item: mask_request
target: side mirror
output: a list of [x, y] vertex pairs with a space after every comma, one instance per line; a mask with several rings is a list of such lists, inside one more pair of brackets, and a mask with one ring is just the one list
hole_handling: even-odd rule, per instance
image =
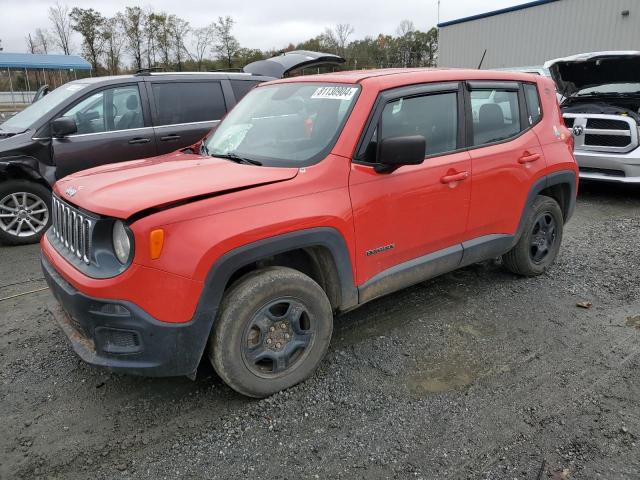
[[389, 137], [382, 140], [379, 147], [378, 154], [378, 164], [375, 170], [380, 173], [391, 171], [403, 165], [415, 165], [420, 164], [424, 161], [426, 148], [426, 141], [423, 135], [415, 135], [411, 136], [407, 136]]
[[61, 138], [75, 133], [77, 132], [77, 125], [75, 119], [68, 117], [59, 117], [51, 122], [51, 131], [53, 136], [57, 138]]

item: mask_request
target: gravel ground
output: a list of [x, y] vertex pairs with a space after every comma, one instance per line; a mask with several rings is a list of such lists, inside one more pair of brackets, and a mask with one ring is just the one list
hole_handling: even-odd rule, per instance
[[[523, 280], [503, 271], [496, 262], [488, 262], [440, 277], [370, 303], [337, 319], [330, 351], [316, 376], [303, 384], [265, 400], [249, 400], [234, 393], [218, 379], [210, 366], [202, 363], [197, 378], [149, 379], [114, 375], [86, 366], [77, 358], [47, 311], [52, 299], [39, 273], [38, 247], [0, 248], [0, 426], [0, 478], [96, 479], [251, 478], [294, 479], [412, 478], [545, 479], [639, 479], [640, 475], [640, 253], [640, 189], [612, 186], [583, 185], [576, 215], [567, 227], [558, 263], [546, 276]], [[590, 309], [576, 307], [578, 302], [592, 302]], [[34, 292], [6, 300], [9, 295]]]

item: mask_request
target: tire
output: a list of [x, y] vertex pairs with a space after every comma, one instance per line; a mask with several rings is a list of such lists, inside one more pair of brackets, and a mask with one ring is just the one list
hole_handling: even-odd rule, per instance
[[225, 294], [209, 341], [208, 355], [213, 367], [226, 384], [243, 395], [258, 398], [263, 398], [290, 387], [306, 379], [314, 372], [326, 353], [330, 342], [333, 326], [332, 308], [325, 292], [314, 280], [298, 271], [283, 267], [268, 267], [248, 274], [237, 281]]
[[553, 264], [557, 256], [562, 241], [564, 220], [562, 212], [557, 202], [552, 198], [540, 195], [535, 200], [526, 220], [522, 234], [518, 242], [510, 251], [503, 255], [503, 264], [510, 271], [517, 274], [530, 277], [542, 274]]
[[38, 242], [51, 223], [51, 191], [43, 185], [31, 181], [20, 179], [14, 179], [0, 183], [0, 243], [8, 245], [24, 245]]

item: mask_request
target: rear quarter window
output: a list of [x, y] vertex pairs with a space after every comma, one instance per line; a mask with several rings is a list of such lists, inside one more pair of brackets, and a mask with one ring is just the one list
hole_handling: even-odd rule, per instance
[[246, 80], [231, 80], [230, 82], [236, 101], [240, 101], [249, 91], [261, 82]]
[[539, 96], [536, 84], [524, 84], [524, 89], [527, 106], [528, 114], [529, 124], [532, 125], [538, 122], [542, 118], [542, 113]]
[[152, 87], [157, 115], [155, 123], [157, 126], [219, 120], [226, 114], [226, 106], [220, 82], [181, 82], [153, 83]]

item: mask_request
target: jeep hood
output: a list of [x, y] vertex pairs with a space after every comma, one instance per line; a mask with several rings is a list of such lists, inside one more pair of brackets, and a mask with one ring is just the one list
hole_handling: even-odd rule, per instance
[[607, 84], [624, 83], [640, 83], [640, 51], [606, 51], [580, 54], [548, 61], [543, 66], [550, 70], [551, 75], [557, 86], [558, 92], [568, 97], [583, 89]]
[[163, 156], [98, 167], [67, 176], [56, 183], [54, 189], [57, 195], [64, 200], [86, 210], [102, 215], [125, 219], [145, 210], [166, 208], [174, 205], [291, 179], [297, 175], [298, 168], [279, 168], [238, 164], [228, 160], [191, 154], [184, 154], [178, 152]]
[[264, 60], [255, 61], [247, 65], [243, 68], [243, 72], [268, 76], [276, 78], [282, 78], [287, 74], [296, 69], [323, 65], [344, 63], [345, 59], [337, 55], [326, 53], [302, 50], [286, 52], [281, 55]]

